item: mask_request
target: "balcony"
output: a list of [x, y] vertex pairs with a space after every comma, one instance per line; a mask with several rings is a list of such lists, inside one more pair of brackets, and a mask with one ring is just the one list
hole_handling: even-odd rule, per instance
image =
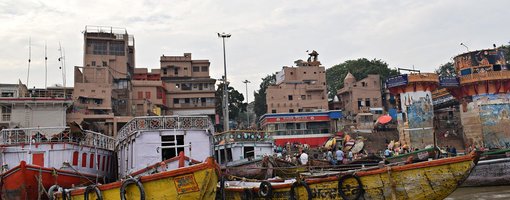
[[325, 86], [323, 85], [306, 85], [305, 90], [308, 91], [323, 91], [325, 90]]
[[487, 71], [489, 72], [484, 72], [480, 73], [465, 75], [460, 77], [460, 82], [461, 84], [465, 84], [483, 81], [498, 80], [505, 80], [510, 79], [510, 71]]
[[207, 103], [204, 102], [200, 103], [189, 103], [179, 104], [175, 104], [174, 103], [173, 108], [208, 108], [215, 107], [215, 103]]

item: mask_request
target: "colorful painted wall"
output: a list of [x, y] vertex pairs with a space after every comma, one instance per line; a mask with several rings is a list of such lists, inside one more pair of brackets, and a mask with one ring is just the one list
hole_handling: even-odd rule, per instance
[[484, 94], [462, 99], [461, 119], [466, 140], [466, 145], [479, 147], [483, 146], [491, 148], [510, 148], [510, 94]]
[[400, 129], [400, 141], [406, 143], [412, 147], [419, 148], [423, 148], [429, 145], [433, 145], [433, 121], [434, 113], [433, 115], [432, 95], [430, 91], [417, 91], [415, 92], [408, 92], [400, 94], [401, 105], [403, 114], [398, 116], [398, 120]]

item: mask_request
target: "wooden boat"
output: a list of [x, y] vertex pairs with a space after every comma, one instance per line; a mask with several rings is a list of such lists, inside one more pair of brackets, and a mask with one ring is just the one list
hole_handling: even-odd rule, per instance
[[[143, 175], [136, 178], [130, 178], [108, 184], [71, 189], [64, 194], [59, 192], [55, 195], [57, 199], [64, 199], [65, 194], [67, 199], [80, 200], [84, 199], [87, 194], [88, 199], [109, 200], [121, 199], [121, 195], [127, 199], [214, 199], [216, 195], [216, 189], [220, 174], [219, 167], [211, 156], [203, 163], [196, 164], [189, 166], [171, 170], [150, 174], [151, 169], [163, 167], [158, 163], [150, 167], [134, 173], [134, 174], [145, 174], [149, 173], [149, 175]], [[184, 159], [180, 159], [181, 166], [184, 166]], [[170, 163], [170, 161], [164, 163]]]
[[274, 144], [269, 134], [264, 131], [242, 130], [232, 130], [225, 132], [215, 134], [213, 139], [214, 143], [214, 147], [215, 157], [217, 161], [221, 166], [223, 172], [227, 175], [262, 180], [273, 177], [272, 167], [270, 162], [268, 156], [273, 154]]
[[[110, 184], [89, 186], [85, 188], [73, 188], [69, 195], [74, 199], [84, 199], [86, 195], [90, 199], [118, 199], [122, 196], [131, 199], [209, 199], [214, 198], [217, 183], [220, 172], [219, 167], [213, 159], [212, 133], [214, 129], [209, 117], [205, 116], [151, 116], [149, 117], [136, 117], [121, 128], [116, 137], [117, 141], [116, 148], [119, 156], [118, 171], [119, 181]], [[60, 194], [60, 198], [67, 195]], [[203, 163], [199, 162], [203, 159]]]
[[227, 181], [223, 184], [219, 184], [219, 193], [227, 199], [336, 199], [402, 199], [425, 200], [444, 199], [458, 187], [467, 177], [477, 162], [480, 154], [474, 152], [468, 155], [441, 159], [398, 166], [396, 165], [389, 165], [362, 170], [342, 172], [337, 175], [331, 174], [327, 174], [323, 176], [314, 176], [306, 177], [302, 180], [291, 179], [280, 182], [275, 182], [265, 181], [261, 182]]
[[251, 160], [243, 162], [230, 164], [227, 166], [221, 168], [224, 175], [228, 175], [246, 178], [252, 179], [263, 180], [273, 177], [273, 172], [271, 164], [269, 161], [269, 157], [265, 157], [260, 159]]
[[503, 149], [495, 151], [483, 153], [477, 165], [473, 170], [473, 171], [467, 179], [462, 185], [468, 187], [477, 186], [475, 187], [483, 186], [510, 185], [510, 149]]
[[408, 153], [390, 157], [385, 160], [390, 163], [402, 162], [406, 162], [410, 161], [415, 162], [427, 161], [430, 158], [438, 158], [438, 153], [440, 150], [436, 147], [437, 148], [431, 147], [427, 148], [426, 148]]
[[36, 128], [27, 128], [3, 129], [0, 133], [0, 159], [3, 161], [1, 177], [1, 199], [48, 199], [47, 194], [53, 185], [57, 185], [60, 187], [68, 188], [75, 186], [103, 183], [115, 178], [111, 175], [115, 173], [114, 164], [115, 159], [113, 150], [114, 146], [114, 141], [111, 137], [98, 133], [90, 131], [78, 130], [71, 131], [69, 127], [40, 127]]

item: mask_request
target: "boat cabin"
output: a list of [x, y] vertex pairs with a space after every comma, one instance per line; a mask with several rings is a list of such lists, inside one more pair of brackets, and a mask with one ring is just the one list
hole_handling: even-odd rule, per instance
[[254, 160], [260, 160], [265, 156], [273, 154], [274, 146], [271, 136], [269, 133], [263, 131], [241, 130], [237, 131], [233, 130], [214, 135], [214, 146], [215, 158], [220, 165], [234, 165]]
[[[209, 157], [213, 155], [212, 144], [212, 134], [214, 131], [213, 125], [209, 117], [205, 116], [148, 116], [146, 117], [135, 117], [120, 129], [116, 138], [117, 142], [116, 146], [118, 157], [118, 168], [119, 178], [127, 177], [133, 173], [152, 165], [177, 157], [182, 151], [186, 157], [190, 158], [185, 161], [187, 166], [192, 164], [191, 160], [204, 161]], [[178, 165], [174, 162], [169, 162], [165, 170], [178, 169]]]

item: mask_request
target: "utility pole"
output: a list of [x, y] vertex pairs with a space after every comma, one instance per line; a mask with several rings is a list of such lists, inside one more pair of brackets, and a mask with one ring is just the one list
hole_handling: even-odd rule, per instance
[[225, 43], [225, 38], [230, 38], [232, 34], [228, 34], [223, 32], [224, 33], [217, 33], [218, 37], [222, 38], [223, 46], [224, 67], [223, 87], [223, 99], [222, 104], [223, 108], [224, 126], [224, 131], [229, 131], [229, 110], [228, 105], [229, 107], [228, 96], [227, 76], [226, 63]]
[[248, 95], [248, 86], [247, 88], [248, 83], [252, 83], [250, 81], [246, 80], [242, 82], [245, 83], [246, 89], [246, 97], [247, 107], [246, 111], [247, 117], [247, 126], [250, 127], [250, 122], [249, 117], [248, 106], [249, 102], [248, 97], [249, 93]]

